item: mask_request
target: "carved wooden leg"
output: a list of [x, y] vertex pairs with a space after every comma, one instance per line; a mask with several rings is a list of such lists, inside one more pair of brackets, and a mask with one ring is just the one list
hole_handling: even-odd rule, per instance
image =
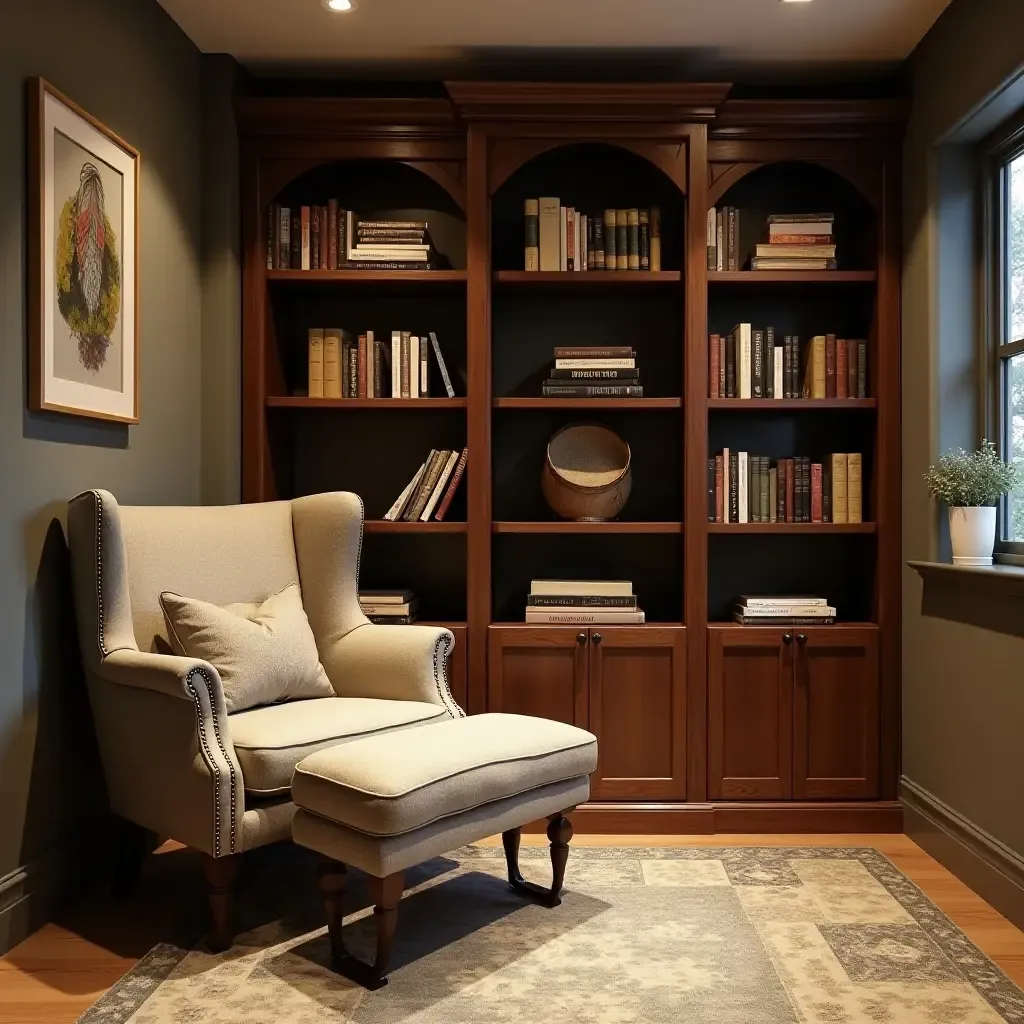
[[565, 811], [550, 817], [546, 834], [550, 843], [550, 855], [553, 874], [549, 906], [557, 906], [561, 903], [560, 895], [564, 879], [569, 850], [569, 843], [573, 835], [573, 829]]
[[343, 865], [335, 865], [331, 868], [322, 867], [319, 874], [320, 886], [327, 904], [328, 924], [331, 938], [334, 967], [340, 974], [370, 990], [376, 990], [387, 984], [386, 971], [393, 946], [397, 920], [397, 908], [403, 892], [403, 872], [397, 872], [383, 878], [368, 876], [368, 888], [374, 905], [374, 917], [376, 932], [376, 953], [373, 965], [364, 963], [345, 950], [341, 937], [342, 925], [341, 893], [344, 887], [344, 874], [338, 874], [338, 868], [344, 869]]
[[373, 971], [378, 987], [386, 983], [385, 975], [393, 946], [397, 922], [398, 906], [403, 893], [404, 872], [399, 871], [382, 878], [371, 876], [369, 880], [371, 897], [375, 904], [374, 912], [376, 924], [377, 938], [376, 956], [373, 967]]
[[524, 881], [519, 868], [519, 853], [521, 834], [521, 827], [502, 832], [502, 839], [506, 859], [508, 880], [510, 885], [514, 888], [518, 888]]
[[317, 875], [318, 883], [325, 905], [333, 964], [336, 969], [340, 966], [346, 957], [342, 934], [344, 913], [343, 902], [347, 880], [346, 865], [333, 860], [326, 859], [318, 865]]
[[233, 944], [234, 934], [231, 924], [231, 912], [233, 888], [241, 860], [241, 854], [233, 854], [225, 857], [217, 858], [208, 855], [204, 856], [204, 871], [206, 879], [211, 921], [211, 925], [207, 940], [207, 946], [213, 952], [218, 953], [227, 950]]

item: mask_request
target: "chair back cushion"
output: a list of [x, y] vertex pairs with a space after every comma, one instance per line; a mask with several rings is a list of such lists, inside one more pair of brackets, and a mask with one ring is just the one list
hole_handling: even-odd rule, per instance
[[298, 584], [291, 584], [260, 604], [234, 603], [224, 607], [167, 592], [160, 595], [172, 648], [178, 654], [206, 661], [217, 669], [221, 679], [228, 713], [287, 700], [334, 696], [334, 691], [319, 661], [316, 642], [303, 608]]

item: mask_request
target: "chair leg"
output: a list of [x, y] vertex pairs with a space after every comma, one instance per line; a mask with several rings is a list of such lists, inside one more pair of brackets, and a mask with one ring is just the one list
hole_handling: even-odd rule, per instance
[[212, 952], [217, 953], [227, 950], [233, 944], [234, 936], [232, 925], [232, 900], [234, 885], [241, 861], [241, 854], [233, 854], [225, 857], [217, 858], [204, 854], [204, 872], [206, 880], [211, 922], [206, 944]]
[[336, 969], [340, 966], [347, 956], [344, 946], [342, 934], [344, 913], [343, 900], [347, 883], [347, 869], [344, 864], [326, 858], [318, 867], [317, 875], [319, 888], [324, 899], [333, 964]]
[[345, 884], [345, 867], [335, 862], [329, 862], [320, 868], [318, 875], [320, 888], [326, 903], [333, 967], [340, 974], [371, 991], [379, 989], [387, 984], [386, 972], [394, 942], [397, 920], [397, 909], [403, 893], [404, 873], [400, 871], [382, 878], [371, 876], [367, 878], [370, 897], [374, 904], [374, 918], [376, 933], [376, 953], [372, 966], [363, 962], [345, 950], [342, 938], [343, 911], [342, 900]]
[[530, 896], [550, 907], [558, 906], [568, 858], [569, 844], [573, 835], [572, 826], [567, 816], [571, 809], [549, 816], [547, 834], [550, 844], [550, 854], [552, 866], [552, 885], [548, 889], [524, 880], [519, 869], [519, 853], [521, 828], [510, 829], [502, 834], [510, 886], [517, 891]]
[[376, 955], [373, 967], [376, 982], [380, 985], [386, 984], [385, 976], [394, 942], [398, 912], [398, 905], [402, 897], [404, 885], [404, 872], [399, 871], [382, 878], [370, 876], [369, 881], [370, 893], [375, 905], [374, 910], [376, 926]]
[[502, 841], [506, 860], [508, 881], [513, 888], [517, 888], [525, 883], [519, 868], [519, 853], [522, 827], [518, 827], [502, 832]]

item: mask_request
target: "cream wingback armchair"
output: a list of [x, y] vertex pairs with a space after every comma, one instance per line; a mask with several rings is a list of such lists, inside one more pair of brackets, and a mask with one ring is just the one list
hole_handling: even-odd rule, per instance
[[[294, 764], [314, 751], [372, 733], [415, 726], [465, 714], [451, 698], [444, 667], [455, 638], [439, 627], [373, 625], [362, 615], [357, 598], [363, 519], [362, 500], [350, 493], [323, 494], [287, 501], [220, 507], [122, 507], [104, 490], [80, 493], [69, 503], [68, 524], [80, 642], [112, 811], [124, 819], [205, 853], [213, 923], [211, 946], [229, 943], [229, 895], [239, 853], [290, 836], [292, 812], [290, 786]], [[228, 714], [220, 679], [212, 664], [170, 654], [158, 595], [168, 590], [215, 604], [258, 602], [296, 582], [334, 696], [278, 703]]]

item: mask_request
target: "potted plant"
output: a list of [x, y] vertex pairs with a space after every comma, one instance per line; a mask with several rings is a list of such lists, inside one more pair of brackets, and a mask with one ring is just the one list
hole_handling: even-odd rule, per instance
[[991, 565], [995, 541], [996, 505], [1001, 497], [1014, 489], [1017, 479], [1017, 468], [1002, 461], [994, 443], [984, 439], [981, 448], [970, 453], [961, 448], [947, 452], [925, 474], [929, 492], [948, 506], [950, 534], [954, 564], [981, 566]]

